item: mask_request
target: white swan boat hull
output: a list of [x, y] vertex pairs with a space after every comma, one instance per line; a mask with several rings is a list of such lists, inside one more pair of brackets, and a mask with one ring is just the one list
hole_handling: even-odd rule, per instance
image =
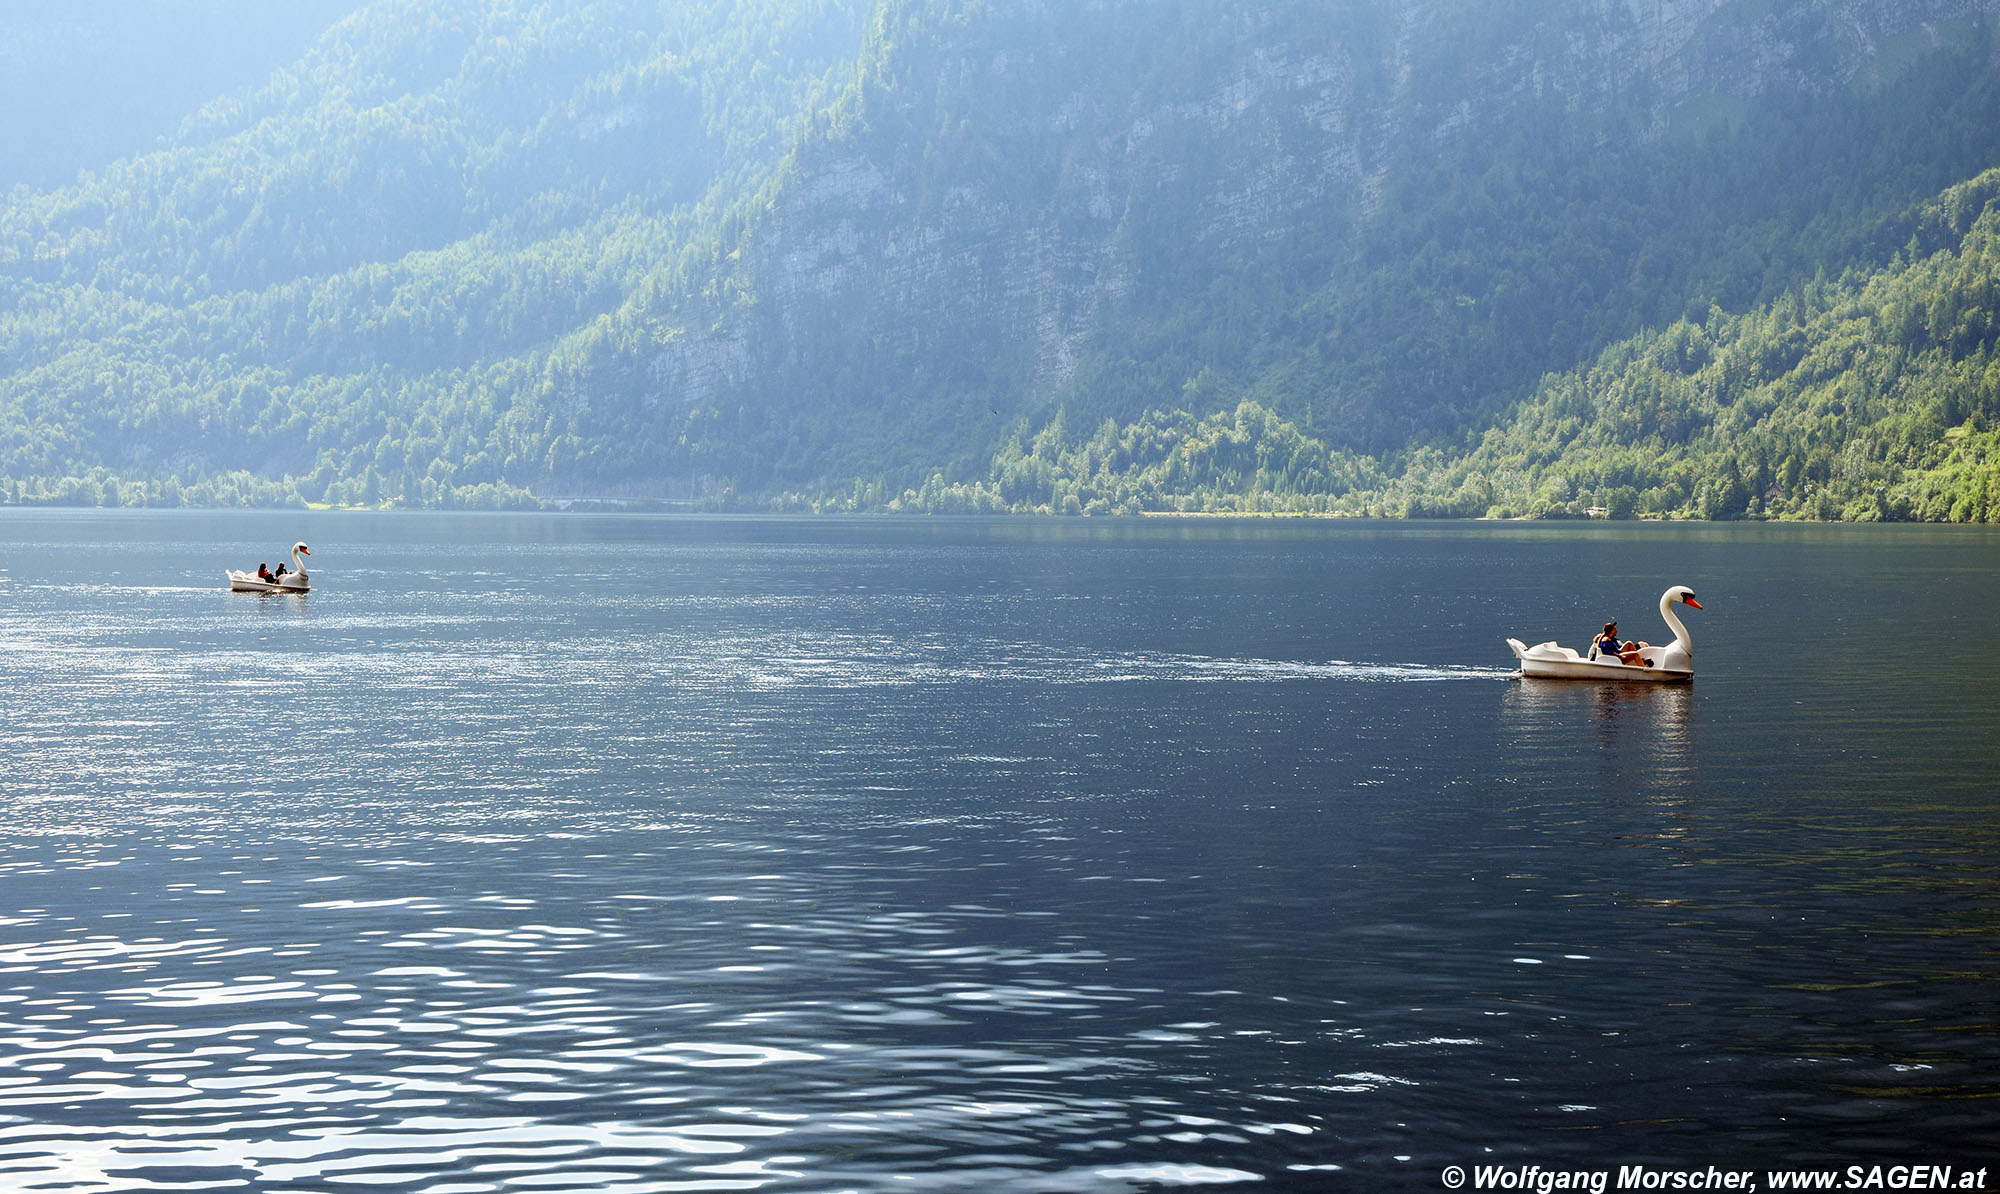
[[[1691, 668], [1663, 667], [1657, 657], [1652, 667], [1603, 658], [1592, 659], [1579, 656], [1574, 649], [1560, 646], [1551, 641], [1529, 646], [1514, 638], [1507, 638], [1507, 642], [1520, 662], [1522, 677], [1537, 678], [1662, 683], [1689, 682], [1694, 677]], [[1644, 654], [1656, 656], [1664, 652], [1654, 647]]]
[[253, 573], [227, 569], [226, 574], [230, 582], [230, 590], [238, 592], [282, 593], [302, 593], [310, 591], [308, 583], [302, 576], [293, 584], [294, 575], [289, 574], [282, 580], [276, 583], [265, 582]]

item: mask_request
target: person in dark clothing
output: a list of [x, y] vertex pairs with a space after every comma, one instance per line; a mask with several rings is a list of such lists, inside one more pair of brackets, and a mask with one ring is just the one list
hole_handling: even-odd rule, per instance
[[1615, 658], [1624, 664], [1640, 666], [1653, 666], [1639, 654], [1650, 645], [1643, 642], [1620, 642], [1617, 636], [1617, 623], [1613, 621], [1605, 624], [1600, 634], [1593, 644], [1599, 658]]

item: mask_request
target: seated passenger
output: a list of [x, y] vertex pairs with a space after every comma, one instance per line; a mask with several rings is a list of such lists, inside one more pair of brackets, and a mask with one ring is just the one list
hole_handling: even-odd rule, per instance
[[275, 583], [275, 578], [269, 569], [268, 564], [264, 562], [260, 562], [257, 571], [257, 579], [266, 583]]
[[1621, 642], [1617, 637], [1617, 625], [1614, 621], [1606, 623], [1600, 635], [1593, 643], [1593, 649], [1599, 658], [1616, 658], [1622, 663], [1635, 666], [1653, 666], [1639, 654], [1650, 645], [1643, 642]]

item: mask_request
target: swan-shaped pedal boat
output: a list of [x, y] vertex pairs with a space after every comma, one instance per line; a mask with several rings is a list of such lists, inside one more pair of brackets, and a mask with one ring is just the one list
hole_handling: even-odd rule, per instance
[[1679, 603], [1701, 610], [1692, 590], [1683, 585], [1668, 588], [1661, 598], [1659, 608], [1665, 622], [1675, 634], [1673, 643], [1647, 646], [1640, 653], [1644, 663], [1628, 664], [1614, 656], [1600, 655], [1594, 644], [1588, 656], [1580, 656], [1573, 648], [1561, 647], [1551, 640], [1531, 647], [1512, 637], [1506, 640], [1520, 662], [1522, 677], [1645, 682], [1686, 682], [1692, 680], [1691, 637], [1671, 607]]
[[301, 557], [311, 555], [305, 542], [296, 542], [291, 552], [292, 564], [291, 571], [273, 580], [265, 580], [256, 573], [233, 570], [226, 571], [232, 591], [268, 593], [304, 593], [309, 591], [309, 582]]

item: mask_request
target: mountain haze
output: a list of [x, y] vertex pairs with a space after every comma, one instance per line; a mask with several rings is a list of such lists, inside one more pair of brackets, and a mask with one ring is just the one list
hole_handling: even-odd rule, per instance
[[1991, 518], [1995, 419], [1992, 175], [2000, 160], [2000, 0], [1575, 3], [946, 3], [939, 0], [524, 4], [380, 0], [337, 15], [291, 63], [188, 112], [163, 148], [104, 162], [62, 186], [14, 189], [0, 215], [0, 497], [17, 501], [490, 505], [572, 499], [668, 499], [748, 508], [1040, 510], [1291, 509], [1394, 514], [1507, 514]]
[[281, 4], [222, 3], [217, 0], [148, 0], [143, 5], [116, 0], [67, 0], [60, 4], [14, 3], [6, 9], [6, 38], [0, 38], [0, 107], [9, 117], [0, 127], [0, 191], [19, 184], [40, 188], [65, 184], [81, 170], [96, 170], [117, 159], [150, 150], [171, 136], [187, 113], [224, 91], [253, 85], [296, 58], [322, 29], [359, 5], [360, 0], [288, 0]]

